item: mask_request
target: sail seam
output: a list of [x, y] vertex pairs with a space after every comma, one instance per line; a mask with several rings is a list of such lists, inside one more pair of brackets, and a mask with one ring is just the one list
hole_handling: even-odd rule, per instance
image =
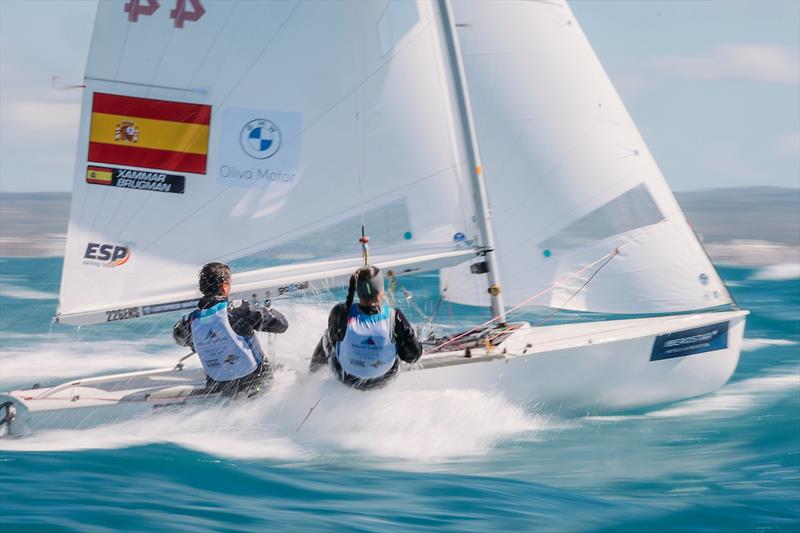
[[289, 21], [294, 15], [301, 3], [301, 0], [298, 0], [290, 12], [269, 40], [256, 57], [250, 64], [223, 99], [217, 104], [216, 111], [212, 112], [212, 116], [216, 114], [219, 110], [224, 109], [224, 105], [241, 83], [249, 74], [255, 65], [260, 61], [262, 57], [281, 33], [283, 29]]
[[[294, 137], [287, 139], [286, 144], [288, 145], [296, 140], [310, 128], [335, 109], [343, 102], [350, 97], [366, 83], [391, 63], [394, 59], [411, 46], [423, 32], [422, 28], [426, 27], [431, 24], [429, 20], [413, 38], [409, 39], [404, 45], [391, 52], [387, 60], [349, 91], [340, 98], [331, 106], [320, 115], [308, 122], [304, 128]], [[230, 189], [233, 185], [228, 185], [218, 193], [214, 195], [192, 212], [181, 220], [175, 223], [175, 225], [141, 249], [144, 251], [184, 224], [198, 213], [203, 211], [206, 207], [216, 201], [219, 197]], [[394, 191], [387, 192], [381, 197], [419, 182], [420, 181], [410, 183]], [[450, 169], [461, 163], [459, 163], [428, 177], [430, 177]], [[232, 93], [233, 89], [222, 101], [223, 104]], [[127, 224], [118, 234], [120, 234], [126, 229]], [[263, 241], [256, 244], [261, 244], [268, 241]], [[292, 12], [297, 8], [298, 2]], [[255, 63], [253, 63], [249, 68], [253, 67]], [[326, 219], [321, 219], [319, 222]], [[284, 24], [289, 20], [287, 19]]]
[[187, 92], [191, 91], [192, 85], [197, 76], [202, 69], [220, 37], [223, 33], [234, 12], [239, 4], [239, 0], [235, 0], [231, 9], [227, 17], [221, 26], [215, 37], [198, 66], [188, 83], [181, 100], [185, 98]]
[[[217, 110], [224, 108], [224, 104], [231, 96], [274, 41], [294, 14], [302, 1], [298, 1], [270, 39], [236, 82], [228, 93], [221, 101], [218, 105]], [[214, 200], [227, 191], [230, 186], [228, 186], [210, 200], [170, 229], [167, 233], [171, 232], [178, 226], [184, 223]], [[135, 217], [145, 206], [149, 202], [150, 198], [144, 198], [141, 202], [134, 216], [128, 218], [128, 220], [115, 235], [116, 238], [123, 234], [131, 222]], [[212, 111], [212, 118], [216, 115], [218, 111]], [[113, 220], [117, 213], [116, 210], [110, 219]], [[149, 244], [153, 244], [161, 239], [159, 238]], [[143, 250], [149, 248], [149, 245], [143, 248]]]
[[[617, 246], [617, 250], [623, 248], [643, 237], [668, 222], [668, 218], [665, 217], [664, 219], [648, 227], [635, 229], [642, 230], [636, 235], [629, 237], [629, 240]], [[526, 270], [517, 274], [507, 275], [507, 279], [512, 279], [517, 278], [523, 275], [528, 275], [532, 272], [549, 267], [545, 263], [536, 267], [532, 268], [526, 265]], [[567, 254], [563, 256], [563, 259], [569, 259], [576, 256], [580, 256], [585, 251], [579, 250], [573, 253]], [[616, 236], [614, 236], [608, 238], [617, 237]]]
[[[360, 204], [355, 204], [337, 210], [334, 214], [322, 218], [280, 234], [276, 235], [270, 239], [259, 241], [246, 247], [231, 251], [222, 258], [232, 257], [236, 254], [242, 253], [257, 247], [268, 245], [281, 238], [317, 225], [323, 222], [343, 216], [342, 214], [360, 206]], [[461, 161], [446, 168], [408, 183], [402, 186], [384, 193], [369, 200], [368, 202], [376, 202], [382, 198], [419, 184], [427, 180], [435, 178], [465, 163]]]

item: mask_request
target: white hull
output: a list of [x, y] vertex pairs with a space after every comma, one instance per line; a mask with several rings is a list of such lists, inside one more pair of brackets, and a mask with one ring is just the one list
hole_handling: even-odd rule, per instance
[[[472, 350], [472, 357], [466, 360], [462, 355], [443, 354], [423, 359], [421, 371], [403, 372], [396, 381], [407, 386], [422, 387], [474, 388], [497, 393], [519, 403], [541, 403], [560, 408], [605, 411], [627, 409], [680, 400], [712, 392], [723, 386], [735, 371], [739, 358], [747, 311], [725, 312], [573, 324], [535, 328], [524, 326], [487, 355], [484, 349]], [[728, 321], [728, 348], [674, 358], [650, 361], [656, 336]]]
[[[404, 369], [390, 386], [426, 389], [474, 389], [499, 394], [515, 402], [527, 404], [542, 404], [560, 409], [602, 411], [629, 409], [684, 399], [714, 391], [726, 383], [737, 367], [747, 311], [731, 311], [699, 314], [536, 327], [521, 324], [494, 345], [471, 347], [467, 358], [464, 349], [427, 354], [416, 364]], [[72, 381], [55, 387], [19, 390], [0, 396], [0, 405], [12, 400], [18, 418], [11, 423], [11, 433], [56, 427], [73, 428], [142, 415], [195, 402], [209, 401], [202, 393], [205, 380], [202, 370], [172, 368]], [[663, 360], [651, 360], [658, 337], [681, 331], [690, 334], [712, 324], [728, 324], [725, 347], [703, 351], [686, 355], [673, 355]]]
[[[174, 407], [185, 405], [190, 402], [202, 401], [204, 397], [199, 395], [205, 384], [205, 375], [201, 369], [184, 369], [180, 363], [177, 367], [112, 375], [71, 381], [52, 387], [16, 390], [6, 394], [0, 394], [0, 407], [13, 400], [16, 417], [11, 423], [11, 433], [17, 435], [41, 429], [61, 429], [89, 427], [118, 419], [127, 419]], [[0, 430], [0, 437], [9, 431], [7, 427]], [[0, 412], [0, 417], [7, 416], [7, 412]]]

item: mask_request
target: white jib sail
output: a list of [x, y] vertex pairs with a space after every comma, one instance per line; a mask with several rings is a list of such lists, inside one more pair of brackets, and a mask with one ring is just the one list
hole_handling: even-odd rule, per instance
[[58, 311], [62, 321], [102, 321], [105, 312], [164, 301], [164, 294], [185, 295], [202, 264], [214, 260], [232, 263], [235, 273], [258, 268], [264, 279], [246, 278], [262, 288], [274, 286], [275, 272], [264, 267], [358, 256], [359, 227], [365, 223], [374, 255], [393, 258], [412, 270], [415, 258], [429, 265], [431, 257], [461, 257], [477, 243], [472, 202], [460, 130], [454, 125], [451, 88], [436, 5], [426, 2], [235, 2], [206, 0], [100, 1], [87, 70], [70, 220]]
[[[682, 213], [648, 149], [567, 4], [559, 0], [537, 2], [457, 1], [454, 5], [491, 205], [503, 288], [507, 305], [516, 305], [539, 293], [544, 293], [529, 304], [609, 313], [640, 313], [671, 312], [706, 308], [730, 303], [730, 297]], [[465, 267], [454, 267], [441, 274], [448, 300], [473, 305], [487, 305], [486, 290]]]

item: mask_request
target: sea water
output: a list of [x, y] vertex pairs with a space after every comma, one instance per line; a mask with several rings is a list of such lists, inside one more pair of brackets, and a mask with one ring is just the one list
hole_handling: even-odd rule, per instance
[[[21, 439], [0, 441], [0, 531], [420, 531], [435, 530], [468, 531], [800, 531], [800, 282], [795, 266], [762, 269], [721, 269], [739, 305], [750, 310], [741, 362], [731, 381], [721, 391], [696, 399], [611, 415], [528, 408], [474, 390], [413, 390], [349, 391], [327, 378], [298, 380], [294, 372], [279, 372], [268, 395], [228, 407], [176, 411], [134, 420], [112, 420], [98, 427], [43, 430]], [[61, 259], [0, 259], [0, 390], [55, 383], [68, 378], [172, 365], [186, 351], [171, 343], [172, 315], [78, 329], [50, 323], [55, 311]], [[287, 333], [269, 341], [273, 356], [287, 368], [304, 369], [330, 309], [341, 293], [273, 302], [292, 323]], [[399, 304], [417, 324], [436, 310], [436, 323], [464, 325], [483, 318], [467, 308], [436, 304], [436, 278], [421, 276], [403, 282], [415, 296], [416, 308], [401, 297]], [[306, 422], [297, 429], [313, 405], [319, 401]], [[530, 317], [532, 321], [570, 318]]]

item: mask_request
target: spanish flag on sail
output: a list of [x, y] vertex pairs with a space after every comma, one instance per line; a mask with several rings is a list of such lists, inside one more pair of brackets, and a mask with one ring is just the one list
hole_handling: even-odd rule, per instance
[[113, 185], [113, 169], [93, 166], [89, 166], [87, 169], [86, 182], [103, 185]]
[[206, 173], [211, 106], [99, 93], [94, 93], [93, 98], [88, 157], [88, 161], [110, 164], [115, 164], [201, 174]]

